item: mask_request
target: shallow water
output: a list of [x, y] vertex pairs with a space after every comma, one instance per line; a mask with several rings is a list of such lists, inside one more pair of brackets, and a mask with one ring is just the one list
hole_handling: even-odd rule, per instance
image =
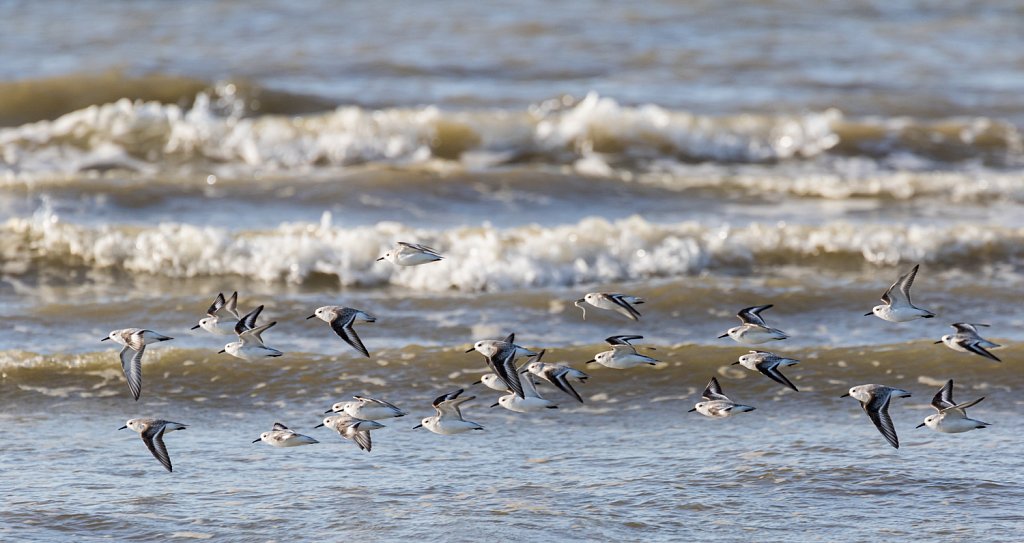
[[[1018, 540], [1024, 532], [1019, 358], [1024, 326], [1024, 144], [1021, 135], [1020, 7], [1010, 2], [969, 3], [950, 8], [895, 2], [621, 4], [472, 4], [200, 3], [169, 11], [164, 3], [11, 3], [0, 18], [0, 47], [17, 53], [0, 62], [0, 420], [8, 435], [0, 449], [0, 539], [15, 541], [208, 539], [238, 541], [327, 538], [454, 540], [690, 540], [713, 531], [723, 541]], [[521, 343], [581, 369], [613, 334], [641, 334], [661, 365], [620, 371], [590, 366], [582, 406], [545, 387], [560, 409], [528, 416], [489, 407], [499, 394], [472, 384], [486, 368], [470, 343], [513, 333]], [[264, 316], [280, 323], [265, 336], [285, 357], [251, 364], [215, 352], [231, 339], [190, 331], [216, 294], [238, 290], [242, 309], [265, 304]], [[734, 325], [738, 308], [772, 302], [767, 319], [792, 337], [769, 347], [802, 362], [783, 371], [801, 389], [798, 394], [731, 363], [748, 349], [716, 336]], [[356, 393], [385, 398], [411, 413], [377, 432], [369, 455], [316, 424], [328, 406]], [[129, 325], [151, 328], [176, 339], [146, 350], [142, 399], [133, 403], [106, 333]], [[969, 413], [993, 426], [957, 436], [913, 428], [932, 411], [927, 402], [948, 378], [959, 401], [985, 396]], [[487, 430], [451, 437], [412, 429], [437, 395], [463, 386], [476, 398], [464, 411]], [[913, 392], [891, 405], [902, 448], [892, 450], [844, 391], [873, 381]], [[917, 262], [914, 301], [939, 317], [897, 325], [865, 316], [891, 282]], [[134, 434], [114, 430], [130, 417], [155, 416], [191, 425], [166, 437], [175, 473], [165, 473]], [[373, 356], [363, 359], [309, 313], [327, 303], [358, 307], [378, 318], [356, 328]], [[957, 321], [988, 323], [1001, 364], [934, 344]], [[639, 322], [592, 310], [584, 321], [571, 301], [597, 289], [646, 297]], [[687, 413], [713, 375], [732, 398], [758, 409], [725, 421]], [[446, 260], [405, 270], [375, 260], [397, 239], [437, 246]], [[250, 442], [277, 420], [322, 441], [316, 446], [279, 450]]]

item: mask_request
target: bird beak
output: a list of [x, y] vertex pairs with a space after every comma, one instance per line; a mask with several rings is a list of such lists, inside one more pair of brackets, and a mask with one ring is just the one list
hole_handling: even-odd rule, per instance
[[316, 428], [317, 428], [325, 426], [322, 422], [321, 424], [319, 424], [313, 427]]
[[735, 361], [734, 363], [733, 361], [731, 365], [737, 365], [741, 363], [739, 361]]
[[199, 324], [196, 325], [190, 328], [190, 330], [195, 330], [200, 328], [202, 326]]
[[377, 261], [381, 261], [385, 259], [383, 256], [375, 260]]
[[720, 335], [716, 337], [720, 339], [723, 338], [728, 337], [728, 332], [726, 332], [721, 335]]
[[519, 374], [524, 374], [528, 372], [529, 371], [525, 368], [524, 368], [519, 371]]
[[478, 380], [470, 385], [470, 386], [474, 386], [482, 383], [482, 380]]
[[333, 411], [333, 409], [329, 409], [325, 411], [324, 410], [324, 414], [332, 413]]
[[306, 320], [312, 319], [313, 318], [317, 316], [314, 314], [306, 318]]
[[417, 429], [422, 427], [422, 424], [419, 424], [415, 426], [411, 429]]
[[926, 426], [926, 424], [924, 423], [923, 423], [919, 424], [919, 425], [915, 427], [915, 429], [920, 428]]
[[595, 363], [596, 361], [596, 359], [593, 359], [586, 361], [585, 364]]
[[258, 439], [252, 441], [253, 445], [254, 444], [258, 442], [262, 440], [260, 438], [256, 438]]
[[865, 313], [864, 316], [872, 316], [873, 314], [873, 312], [867, 312], [869, 313]]
[[843, 398], [848, 397], [851, 395], [848, 393], [846, 393], [840, 396], [840, 398]]
[[475, 349], [476, 348], [471, 348], [465, 351], [466, 353], [470, 353], [474, 351]]
[[100, 340], [102, 343], [102, 341], [106, 341], [110, 339], [110, 337], [105, 337]]
[[497, 402], [493, 404], [489, 407], [492, 408], [496, 407], [501, 403]]
[[217, 352], [219, 353], [216, 354], [222, 354], [226, 352], [226, 350], [223, 350], [223, 349]]
[[119, 428], [118, 429], [118, 430], [122, 430], [127, 428], [127, 425], [125, 425]]
[[694, 408], [693, 408], [687, 411], [690, 412], [695, 412], [697, 410], [695, 406]]
[[939, 344], [943, 343], [940, 339], [939, 341], [935, 341], [934, 344]]

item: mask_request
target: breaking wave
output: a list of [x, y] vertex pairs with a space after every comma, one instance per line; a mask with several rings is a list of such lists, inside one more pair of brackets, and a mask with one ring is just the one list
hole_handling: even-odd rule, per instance
[[[41, 210], [31, 217], [11, 219], [0, 225], [0, 271], [11, 274], [28, 273], [41, 266], [79, 267], [180, 278], [234, 275], [261, 281], [297, 283], [328, 280], [347, 286], [402, 286], [420, 290], [499, 291], [541, 286], [566, 286], [683, 276], [709, 270], [749, 270], [753, 267], [796, 263], [811, 266], [891, 265], [907, 262], [935, 262], [959, 267], [1016, 260], [1024, 254], [1024, 229], [969, 224], [916, 226], [870, 225], [835, 222], [813, 225], [781, 223], [710, 227], [694, 221], [660, 224], [636, 216], [614, 221], [591, 217], [573, 224], [549, 227], [530, 225], [503, 229], [487, 225], [439, 230], [417, 229], [389, 221], [356, 228], [335, 226], [329, 212], [317, 223], [283, 223], [272, 229], [239, 231], [179, 223], [165, 223], [154, 226], [85, 226], [64, 222], [51, 211]], [[436, 247], [446, 255], [445, 261], [411, 268], [398, 268], [375, 260], [396, 240], [419, 241]]]
[[[649, 171], [664, 159], [677, 162], [768, 163], [830, 156], [855, 156], [907, 165], [909, 156], [928, 162], [977, 162], [995, 166], [1020, 164], [1024, 148], [1020, 132], [1010, 123], [984, 118], [956, 118], [929, 122], [905, 118], [848, 119], [836, 109], [792, 115], [741, 114], [710, 116], [652, 105], [629, 106], [592, 93], [578, 100], [570, 97], [549, 100], [524, 110], [447, 111], [434, 106], [375, 109], [347, 105], [316, 113], [279, 114], [272, 108], [253, 109], [253, 90], [227, 83], [196, 94], [190, 105], [126, 98], [74, 110], [56, 118], [0, 129], [0, 170], [9, 181], [72, 176], [91, 171], [124, 170], [148, 176], [159, 170], [212, 171], [225, 176], [300, 172], [321, 168], [373, 163], [408, 165], [447, 161], [477, 168], [520, 163], [567, 165], [586, 175], [607, 175], [618, 169]], [[195, 82], [176, 82], [181, 89], [194, 89]]]

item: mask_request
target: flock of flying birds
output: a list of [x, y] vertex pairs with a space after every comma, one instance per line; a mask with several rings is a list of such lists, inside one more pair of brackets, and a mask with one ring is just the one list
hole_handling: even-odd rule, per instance
[[[557, 408], [556, 402], [541, 396], [536, 387], [541, 379], [580, 403], [584, 401], [573, 385], [587, 381], [588, 374], [567, 365], [542, 362], [544, 351], [536, 352], [515, 344], [514, 333], [501, 340], [480, 340], [467, 351], [482, 354], [490, 371], [475, 383], [506, 393], [493, 405], [521, 413]], [[238, 337], [219, 351], [247, 361], [282, 356], [282, 352], [266, 345], [261, 335], [277, 323], [257, 324], [263, 305], [241, 316], [237, 308], [237, 291], [227, 298], [220, 293], [193, 329], [201, 329], [216, 335]], [[379, 421], [408, 414], [391, 403], [379, 399], [355, 396], [353, 401], [335, 403], [324, 413], [329, 415], [316, 427], [328, 427], [366, 451], [372, 450], [371, 432], [384, 427]], [[120, 360], [132, 396], [138, 401], [142, 387], [142, 359], [147, 345], [173, 339], [148, 329], [131, 328], [112, 331], [105, 339], [122, 345]], [[899, 388], [874, 383], [851, 387], [845, 395], [857, 399], [870, 419], [892, 447], [899, 448], [899, 441], [888, 410], [893, 397], [906, 398], [911, 394]], [[966, 410], [985, 398], [958, 404], [952, 398], [953, 381], [949, 379], [930, 403], [937, 410], [918, 426], [945, 433], [959, 433], [988, 426], [986, 422], [968, 418]], [[462, 396], [463, 388], [437, 397], [432, 404], [437, 413], [414, 426], [447, 436], [484, 428], [480, 424], [464, 419], [460, 406], [476, 396]], [[882, 302], [869, 313], [892, 323], [936, 316], [912, 304], [910, 290], [918, 271], [917, 266], [899, 278], [883, 295]], [[341, 339], [367, 358], [370, 354], [353, 327], [357, 322], [374, 323], [375, 317], [358, 309], [339, 306], [322, 306], [306, 319], [323, 319]], [[787, 333], [769, 326], [761, 314], [773, 305], [747, 307], [738, 313], [741, 325], [728, 330], [718, 338], [728, 337], [741, 344], [752, 345], [787, 339]], [[605, 339], [611, 348], [586, 361], [619, 370], [658, 364], [657, 360], [640, 352], [631, 342], [642, 339], [640, 335], [616, 335]], [[151, 418], [134, 418], [119, 429], [129, 428], [139, 433], [148, 449], [169, 472], [173, 469], [163, 438], [166, 433], [187, 428], [186, 424]], [[752, 350], [733, 363], [760, 373], [795, 392], [799, 389], [781, 372], [782, 368], [799, 362], [768, 351]], [[714, 376], [691, 411], [713, 418], [723, 418], [756, 409], [733, 401], [724, 392]], [[616, 312], [636, 322], [641, 316], [635, 306], [645, 302], [642, 298], [625, 294], [593, 292], [575, 301], [586, 320], [586, 307]], [[954, 350], [974, 354], [1000, 362], [988, 349], [1001, 346], [982, 338], [976, 328], [985, 324], [954, 323], [955, 334], [944, 335], [939, 342]], [[433, 248], [400, 241], [380, 258], [399, 266], [415, 266], [443, 259]], [[276, 447], [291, 447], [319, 443], [315, 438], [297, 433], [277, 422], [270, 431], [262, 433], [253, 443], [263, 442]]]

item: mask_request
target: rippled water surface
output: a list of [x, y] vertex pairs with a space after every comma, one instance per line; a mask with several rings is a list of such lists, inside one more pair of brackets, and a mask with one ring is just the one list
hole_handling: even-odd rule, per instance
[[[949, 7], [909, 2], [404, 3], [228, 2], [209, 3], [10, 2], [0, 12], [0, 283], [0, 519], [0, 539], [13, 541], [213, 539], [217, 541], [360, 540], [694, 540], [711, 534], [723, 541], [1017, 541], [1024, 536], [1019, 342], [1024, 338], [1024, 166], [1021, 7], [1014, 2], [968, 2]], [[471, 342], [512, 333], [519, 343], [590, 373], [581, 404], [542, 385], [560, 408], [527, 415], [490, 407], [500, 394], [472, 383], [487, 369]], [[276, 325], [265, 338], [285, 356], [250, 364], [216, 352], [232, 338], [190, 330], [218, 292], [236, 291], [244, 310], [260, 305]], [[738, 308], [769, 303], [768, 321], [792, 336], [768, 347], [802, 362], [783, 371], [801, 391], [796, 393], [731, 363], [748, 349], [718, 336], [734, 325]], [[380, 396], [410, 413], [375, 432], [371, 454], [316, 425], [329, 405], [353, 395]], [[133, 403], [114, 348], [99, 342], [111, 329], [144, 326], [175, 338], [145, 351], [143, 396]], [[985, 397], [969, 414], [993, 425], [962, 435], [914, 429], [932, 410], [927, 403], [948, 378], [958, 402]], [[894, 279], [920, 263], [913, 300], [939, 317], [898, 324], [864, 316]], [[911, 391], [890, 407], [902, 447], [891, 449], [845, 390], [877, 382]], [[476, 397], [463, 411], [486, 430], [444, 437], [411, 427], [434, 412], [429, 401], [460, 386]], [[614, 334], [640, 334], [659, 365], [619, 371], [586, 364]], [[356, 327], [372, 356], [363, 358], [309, 313], [329, 303], [361, 308], [378, 319]], [[164, 471], [133, 432], [115, 430], [127, 419], [145, 415], [191, 425], [166, 437], [175, 472]], [[590, 291], [621, 291], [645, 297], [640, 321], [590, 310], [585, 321], [571, 302]], [[983, 323], [1001, 364], [934, 344], [959, 321]], [[723, 421], [688, 413], [712, 375], [735, 400], [758, 409]], [[399, 239], [435, 246], [446, 259], [412, 269], [375, 261]], [[251, 442], [278, 420], [322, 443], [282, 450]]]

